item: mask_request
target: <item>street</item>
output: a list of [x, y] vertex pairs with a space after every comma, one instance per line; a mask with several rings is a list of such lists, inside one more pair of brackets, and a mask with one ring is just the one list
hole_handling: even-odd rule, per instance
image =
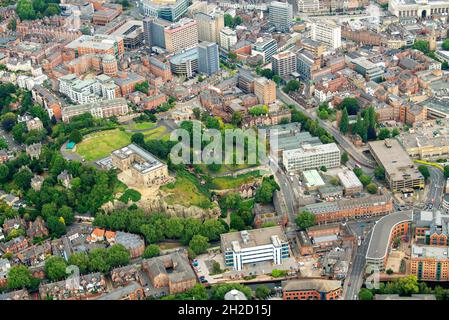
[[429, 190], [426, 204], [432, 204], [433, 208], [438, 209], [441, 205], [444, 187], [445, 183], [445, 179], [444, 175], [442, 171], [432, 166], [428, 166], [430, 174], [429, 182], [428, 186]]

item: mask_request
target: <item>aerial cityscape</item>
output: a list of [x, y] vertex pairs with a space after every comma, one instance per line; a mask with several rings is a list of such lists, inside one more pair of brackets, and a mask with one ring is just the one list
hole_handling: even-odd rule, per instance
[[268, 304], [276, 300], [449, 300], [449, 0], [27, 0], [2, 0], [0, 6], [0, 300], [258, 300]]

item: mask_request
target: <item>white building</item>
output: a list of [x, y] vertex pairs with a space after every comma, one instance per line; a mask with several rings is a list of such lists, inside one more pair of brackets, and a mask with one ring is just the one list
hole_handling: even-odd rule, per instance
[[437, 14], [449, 14], [449, 2], [446, 0], [389, 0], [389, 4], [388, 9], [392, 14], [398, 17], [406, 17], [425, 18], [430, 17]]
[[118, 87], [110, 77], [105, 75], [100, 75], [92, 79], [81, 80], [74, 74], [68, 74], [58, 79], [59, 81], [59, 92], [69, 97], [74, 102], [81, 104], [86, 104], [101, 100], [111, 100], [116, 98], [116, 92], [118, 91]]
[[318, 22], [314, 22], [311, 26], [311, 36], [312, 40], [318, 41], [326, 44], [330, 48], [335, 50], [341, 46], [341, 26], [336, 24], [335, 22], [328, 21], [324, 22], [320, 21]]
[[283, 151], [283, 165], [288, 172], [295, 171], [302, 171], [324, 167], [328, 168], [332, 168], [340, 166], [341, 157], [339, 149], [335, 143], [331, 143], [329, 144], [315, 145], [305, 144], [296, 149], [286, 150]]
[[228, 27], [224, 27], [220, 32], [220, 46], [225, 49], [228, 50], [237, 43], [237, 38], [236, 31]]
[[260, 262], [271, 261], [276, 265], [281, 265], [284, 259], [290, 257], [289, 250], [288, 239], [280, 226], [276, 226], [267, 228], [248, 230], [223, 234], [221, 236], [221, 244], [224, 255], [226, 267], [231, 267], [235, 270], [240, 271], [245, 264], [252, 264]]
[[296, 56], [293, 52], [287, 51], [288, 52], [284, 52], [277, 54], [273, 55], [272, 60], [272, 69], [274, 73], [285, 79], [286, 78], [288, 77], [293, 73], [297, 71], [297, 61]]
[[273, 1], [268, 5], [269, 15], [269, 22], [275, 27], [276, 31], [281, 32], [288, 32], [292, 24], [293, 16], [293, 9], [292, 5], [286, 2]]

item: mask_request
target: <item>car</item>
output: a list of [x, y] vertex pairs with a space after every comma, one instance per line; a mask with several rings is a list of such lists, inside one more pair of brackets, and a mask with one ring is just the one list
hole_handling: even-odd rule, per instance
[[349, 288], [351, 286], [351, 282], [349, 282], [348, 285]]

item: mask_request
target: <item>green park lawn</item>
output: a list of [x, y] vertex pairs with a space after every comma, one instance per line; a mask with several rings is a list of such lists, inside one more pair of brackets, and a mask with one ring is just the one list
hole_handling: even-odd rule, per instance
[[210, 185], [210, 189], [224, 190], [229, 189], [237, 188], [241, 186], [243, 184], [249, 183], [253, 181], [258, 177], [259, 177], [259, 172], [257, 169], [256, 171], [252, 171], [241, 175], [235, 176], [237, 177], [228, 176], [213, 178], [211, 181]]
[[84, 137], [81, 143], [77, 144], [76, 149], [77, 153], [81, 156], [87, 161], [91, 161], [100, 159], [109, 155], [113, 151], [129, 144], [130, 140], [131, 134], [125, 132], [118, 129], [113, 129], [115, 130], [102, 131], [94, 133]]
[[161, 187], [161, 190], [169, 194], [166, 198], [167, 204], [172, 205], [177, 204], [181, 205], [185, 207], [193, 206], [197, 206], [202, 208], [206, 208], [210, 206], [210, 201], [207, 195], [202, 191], [200, 186], [195, 177], [189, 174], [181, 174], [178, 172], [175, 183], [170, 183]]
[[156, 124], [157, 123], [149, 122], [143, 122], [139, 123], [135, 123], [124, 126], [125, 129], [130, 130], [145, 130], [153, 128]]

